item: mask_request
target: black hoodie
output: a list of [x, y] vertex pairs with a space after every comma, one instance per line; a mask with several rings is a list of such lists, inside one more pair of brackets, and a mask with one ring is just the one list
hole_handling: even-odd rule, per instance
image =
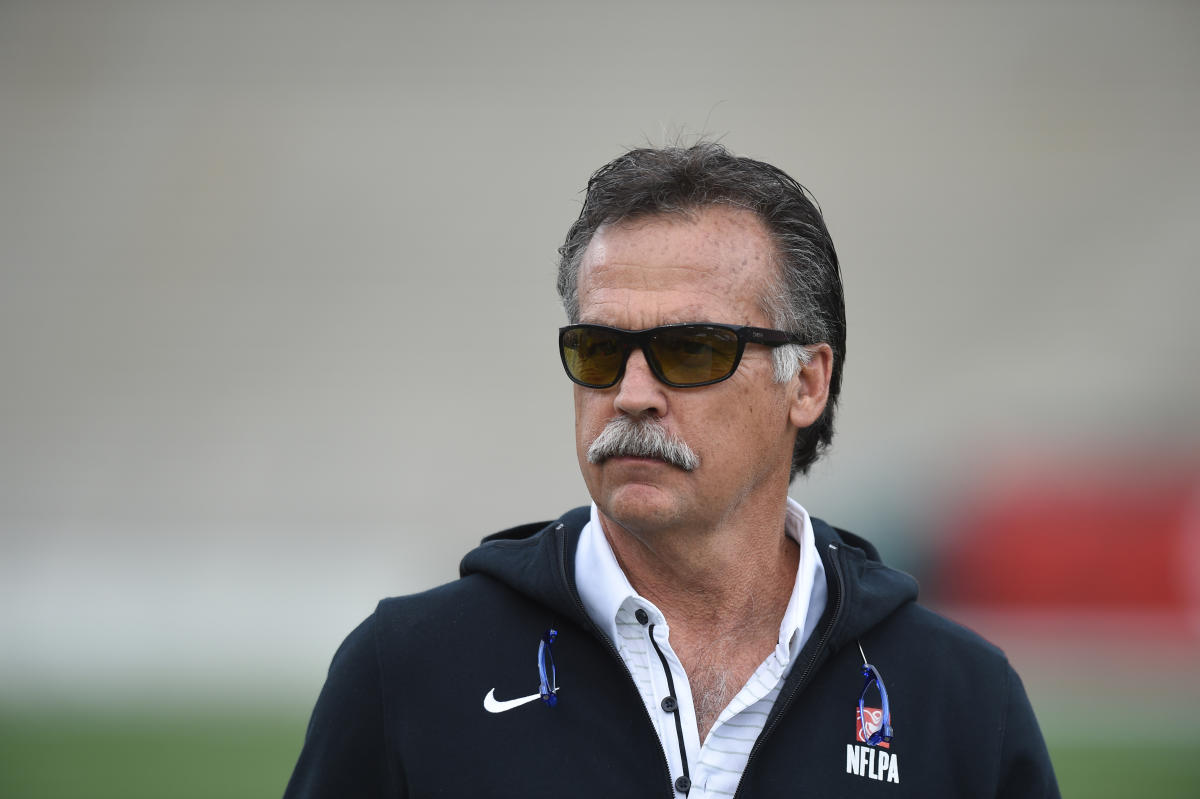
[[[462, 560], [459, 580], [417, 595], [384, 600], [339, 648], [313, 713], [304, 745], [285, 797], [303, 797], [663, 797], [676, 796], [662, 747], [639, 693], [614, 646], [585, 613], [574, 579], [575, 548], [590, 512], [581, 507], [548, 524], [526, 525], [491, 536]], [[883, 566], [870, 543], [813, 518], [814, 534], [829, 584], [825, 616], [796, 661], [746, 765], [736, 797], [939, 797], [1036, 799], [1059, 796], [1046, 748], [1021, 682], [1000, 651], [975, 634], [916, 604], [917, 584], [910, 576]], [[856, 741], [858, 703], [864, 682], [859, 642], [887, 684], [894, 736], [887, 748]], [[482, 699], [492, 690], [502, 699], [526, 696], [538, 690], [538, 644], [550, 627], [559, 632], [552, 648], [560, 691], [554, 707], [537, 700], [499, 713], [485, 712]]]

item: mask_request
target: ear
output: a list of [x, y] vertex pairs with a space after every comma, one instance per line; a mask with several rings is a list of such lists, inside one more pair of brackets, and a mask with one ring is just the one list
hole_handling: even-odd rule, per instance
[[789, 415], [790, 421], [798, 428], [810, 427], [819, 418], [827, 403], [834, 358], [831, 347], [826, 343], [811, 345], [807, 348], [812, 356], [809, 363], [802, 366], [797, 375], [792, 378], [789, 385], [790, 406]]

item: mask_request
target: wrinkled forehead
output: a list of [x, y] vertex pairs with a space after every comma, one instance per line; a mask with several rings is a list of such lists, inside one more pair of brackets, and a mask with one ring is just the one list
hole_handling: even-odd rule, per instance
[[581, 321], [602, 321], [628, 317], [627, 325], [636, 319], [661, 324], [685, 321], [717, 321], [738, 324], [766, 324], [762, 299], [777, 282], [778, 269], [775, 247], [764, 225], [753, 212], [715, 205], [687, 215], [659, 215], [611, 223], [598, 229], [582, 258], [578, 285]]

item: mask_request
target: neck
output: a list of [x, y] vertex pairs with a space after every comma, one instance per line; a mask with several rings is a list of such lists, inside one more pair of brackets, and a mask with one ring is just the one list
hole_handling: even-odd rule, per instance
[[800, 555], [799, 546], [785, 534], [786, 492], [772, 511], [740, 525], [725, 525], [718, 529], [631, 531], [600, 513], [601, 524], [619, 563], [634, 589], [661, 610], [669, 623], [671, 645], [689, 678], [700, 739], [704, 741], [721, 711], [776, 645], [780, 625], [795, 584]]
[[786, 492], [773, 505], [708, 528], [697, 527], [634, 531], [600, 513], [602, 526], [620, 566], [635, 590], [662, 610], [674, 629], [684, 633], [690, 628], [702, 629], [705, 635], [762, 627], [774, 638], [795, 582], [800, 550], [785, 533]]

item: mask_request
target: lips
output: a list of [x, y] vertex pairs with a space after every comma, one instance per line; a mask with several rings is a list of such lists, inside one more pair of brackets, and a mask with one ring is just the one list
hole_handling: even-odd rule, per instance
[[659, 464], [679, 467], [675, 464], [661, 458], [650, 456], [627, 454], [616, 454], [605, 458], [604, 461], [620, 461], [634, 463]]

